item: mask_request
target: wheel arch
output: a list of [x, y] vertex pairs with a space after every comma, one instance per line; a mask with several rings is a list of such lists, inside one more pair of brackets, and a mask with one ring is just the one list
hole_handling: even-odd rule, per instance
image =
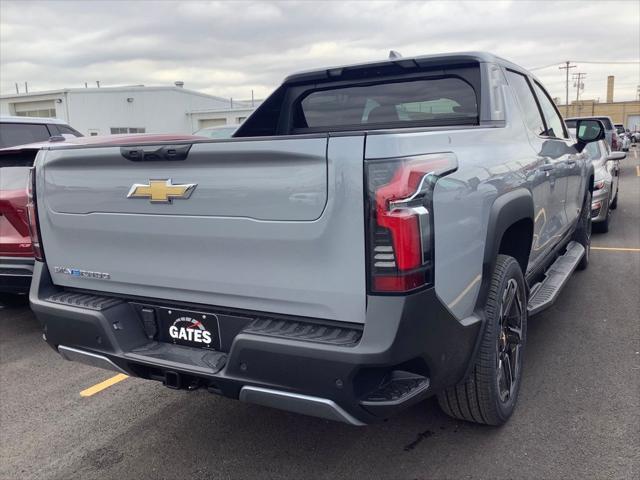
[[[473, 352], [469, 360], [463, 379], [467, 378], [475, 363], [486, 322], [484, 307], [489, 291], [492, 276], [499, 253], [511, 254], [507, 252], [501, 252], [501, 247], [505, 247], [503, 240], [511, 241], [517, 235], [525, 234], [529, 236], [528, 241], [524, 242], [526, 246], [526, 255], [520, 251], [521, 259], [516, 258], [521, 265], [523, 277], [526, 273], [526, 265], [530, 254], [533, 236], [534, 216], [534, 204], [531, 192], [525, 188], [518, 188], [496, 198], [491, 207], [489, 216], [482, 269], [482, 280], [475, 306], [475, 313], [482, 322]], [[525, 289], [527, 287], [525, 279]]]
[[[492, 205], [487, 226], [487, 235], [484, 254], [483, 264], [493, 267], [496, 258], [499, 253], [506, 253], [500, 251], [506, 234], [513, 234], [514, 228], [524, 234], [528, 234], [532, 239], [533, 231], [534, 208], [533, 199], [530, 191], [524, 188], [520, 188], [509, 192], [497, 198]], [[527, 260], [530, 253], [530, 243], [526, 254]], [[523, 274], [526, 269], [526, 265], [524, 265]]]
[[[526, 270], [531, 249], [531, 244], [533, 237], [534, 215], [534, 204], [531, 192], [525, 188], [518, 188], [496, 198], [491, 207], [488, 221], [483, 262], [481, 287], [476, 304], [476, 309], [482, 309], [487, 293], [489, 280], [493, 271], [498, 254], [503, 253], [515, 257], [520, 264], [524, 275]], [[521, 240], [522, 236], [527, 239], [523, 242], [514, 243], [516, 239]]]

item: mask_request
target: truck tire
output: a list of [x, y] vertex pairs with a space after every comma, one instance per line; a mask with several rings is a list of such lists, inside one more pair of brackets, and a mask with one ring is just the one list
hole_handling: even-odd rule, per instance
[[591, 204], [592, 196], [591, 192], [587, 192], [582, 208], [581, 215], [573, 235], [573, 240], [578, 242], [585, 248], [585, 252], [581, 260], [577, 266], [577, 270], [584, 270], [588, 267], [590, 254], [591, 235], [592, 231], [591, 210]]
[[484, 309], [485, 315], [485, 325], [475, 363], [466, 380], [441, 392], [438, 396], [439, 405], [446, 414], [457, 419], [496, 426], [504, 424], [512, 414], [516, 403], [521, 381], [524, 349], [526, 342], [527, 312], [527, 292], [522, 271], [518, 262], [512, 256], [498, 255]]

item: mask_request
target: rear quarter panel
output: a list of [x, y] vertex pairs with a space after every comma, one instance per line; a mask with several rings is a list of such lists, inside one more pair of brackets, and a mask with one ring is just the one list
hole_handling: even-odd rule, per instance
[[516, 107], [510, 95], [506, 95], [507, 126], [431, 132], [376, 134], [368, 136], [366, 154], [367, 158], [397, 157], [442, 152], [454, 152], [458, 161], [457, 171], [438, 180], [434, 192], [435, 289], [439, 298], [459, 320], [472, 315], [481, 286], [484, 254], [491, 206], [498, 197], [512, 190], [523, 187], [529, 188], [528, 173], [534, 170], [539, 161], [529, 141], [518, 113], [513, 113]]

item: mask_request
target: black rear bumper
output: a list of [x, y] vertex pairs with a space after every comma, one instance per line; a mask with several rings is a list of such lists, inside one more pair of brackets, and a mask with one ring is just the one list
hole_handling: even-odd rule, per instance
[[[473, 357], [481, 326], [480, 317], [471, 317], [460, 322], [441, 304], [433, 289], [406, 296], [369, 296], [365, 326], [303, 318], [275, 318], [281, 327], [261, 330], [254, 320], [258, 317], [264, 319], [268, 314], [253, 312], [230, 312], [215, 307], [193, 306], [220, 315], [221, 353], [149, 340], [138, 311], [141, 299], [101, 299], [97, 294], [79, 298], [76, 304], [54, 302], [64, 291], [52, 284], [47, 268], [37, 261], [30, 296], [32, 307], [43, 327], [48, 343], [67, 358], [123, 371], [131, 375], [163, 381], [169, 386], [183, 388], [203, 387], [228, 397], [356, 424], [369, 423], [385, 418], [400, 410], [460, 381]], [[328, 332], [322, 340], [292, 337], [286, 331], [301, 330], [297, 325], [321, 325]], [[144, 305], [168, 304], [160, 301], [145, 300]], [[341, 342], [332, 342], [331, 338], [341, 338]]]
[[34, 259], [29, 257], [12, 257], [0, 256], [0, 293], [25, 293], [29, 292], [34, 265]]

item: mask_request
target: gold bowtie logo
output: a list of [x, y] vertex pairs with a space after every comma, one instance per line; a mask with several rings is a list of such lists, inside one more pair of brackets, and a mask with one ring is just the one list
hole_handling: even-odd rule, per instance
[[161, 180], [150, 180], [148, 184], [134, 184], [131, 188], [127, 196], [129, 198], [146, 198], [150, 199], [151, 203], [171, 203], [173, 199], [188, 199], [198, 184], [173, 184], [171, 179], [163, 179]]

